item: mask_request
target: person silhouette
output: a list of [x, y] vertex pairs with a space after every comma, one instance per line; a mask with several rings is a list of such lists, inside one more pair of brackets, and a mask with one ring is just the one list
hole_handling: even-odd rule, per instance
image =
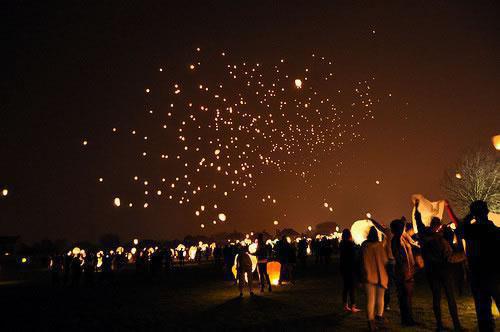
[[360, 311], [356, 306], [355, 294], [356, 290], [356, 286], [358, 279], [358, 275], [359, 256], [357, 247], [353, 240], [349, 229], [344, 229], [342, 233], [342, 240], [340, 243], [340, 270], [343, 281], [342, 299], [343, 301], [345, 311], [356, 313]]
[[496, 304], [498, 308], [500, 304], [500, 270], [495, 262], [498, 262], [498, 246], [500, 242], [500, 228], [496, 227], [494, 223], [488, 219], [489, 209], [487, 203], [481, 200], [477, 200], [470, 204], [470, 212], [461, 223], [456, 216], [447, 201], [445, 205], [450, 217], [457, 226], [457, 232], [462, 235], [466, 243], [466, 252], [469, 269], [469, 277], [471, 289], [474, 299], [479, 331], [495, 331], [495, 322], [492, 313], [492, 299]]
[[456, 331], [463, 330], [460, 323], [453, 287], [451, 263], [457, 263], [464, 260], [465, 256], [459, 253], [453, 253], [452, 248], [443, 236], [441, 220], [435, 217], [431, 220], [430, 226], [426, 227], [423, 223], [421, 215], [419, 211], [419, 200], [415, 201], [415, 218], [417, 226], [418, 234], [422, 249], [422, 255], [424, 260], [426, 275], [432, 292], [433, 300], [433, 310], [436, 321], [436, 327], [437, 331], [446, 330], [442, 323], [441, 302], [441, 290], [444, 289], [448, 304], [449, 311]]
[[258, 236], [257, 249], [256, 254], [258, 261], [257, 265], [259, 276], [261, 286], [260, 290], [264, 293], [264, 288], [267, 284], [269, 292], [273, 291], [272, 290], [270, 279], [267, 271], [268, 253], [267, 247], [265, 243], [263, 238], [263, 234], [259, 234]]
[[236, 265], [238, 285], [240, 293], [239, 296], [243, 298], [243, 289], [246, 279], [248, 286], [250, 295], [253, 296], [254, 294], [252, 290], [253, 282], [252, 264], [251, 259], [249, 255], [246, 251], [244, 247], [240, 247], [239, 252], [236, 259]]

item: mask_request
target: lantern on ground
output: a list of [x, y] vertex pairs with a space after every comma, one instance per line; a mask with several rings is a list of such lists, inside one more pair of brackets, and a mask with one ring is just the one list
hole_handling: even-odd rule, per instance
[[191, 260], [195, 260], [197, 251], [197, 247], [195, 246], [191, 246], [189, 249], [189, 257]]
[[500, 151], [500, 134], [498, 135], [496, 135], [492, 137], [492, 141], [494, 146], [496, 150]]
[[273, 285], [277, 285], [279, 284], [281, 268], [281, 264], [280, 263], [275, 261], [272, 261], [267, 263], [267, 270], [271, 284]]

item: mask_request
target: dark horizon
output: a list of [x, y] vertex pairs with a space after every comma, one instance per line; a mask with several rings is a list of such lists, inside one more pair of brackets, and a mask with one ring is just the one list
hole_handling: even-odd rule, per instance
[[[409, 4], [381, 3], [364, 6], [328, 3], [323, 6], [234, 3], [228, 1], [196, 4], [127, 3], [123, 4], [79, 3], [51, 4], [12, 2], [2, 4], [5, 59], [1, 87], [5, 97], [0, 113], [0, 188], [8, 188], [8, 195], [0, 198], [0, 235], [18, 235], [29, 243], [43, 238], [94, 239], [104, 233], [116, 233], [122, 238], [182, 238], [188, 234], [207, 234], [236, 230], [243, 232], [291, 228], [300, 232], [310, 225], [332, 220], [345, 228], [369, 212], [378, 220], [388, 221], [411, 213], [410, 195], [420, 193], [433, 200], [445, 198], [440, 184], [445, 170], [451, 168], [465, 151], [475, 148], [492, 150], [491, 137], [498, 134], [500, 119], [497, 97], [500, 80], [500, 8], [498, 3]], [[166, 79], [175, 80], [192, 60], [198, 46], [209, 59], [225, 49], [233, 62], [260, 62], [269, 66], [286, 57], [291, 72], [300, 72], [313, 52], [334, 60], [336, 81], [340, 89], [348, 91], [357, 82], [375, 78], [373, 85], [378, 102], [374, 107], [375, 120], [361, 123], [357, 129], [365, 140], [346, 143], [342, 150], [331, 155], [319, 154], [312, 156], [323, 160], [312, 168], [307, 187], [294, 177], [262, 169], [253, 197], [247, 200], [235, 196], [223, 203], [229, 222], [200, 229], [200, 220], [195, 217], [191, 208], [154, 200], [148, 209], [134, 208], [112, 206], [114, 196], [131, 197], [136, 193], [123, 179], [135, 174], [137, 167], [124, 155], [130, 151], [140, 151], [141, 145], [112, 138], [111, 127], [124, 132], [141, 121], [145, 107], [153, 97], [158, 110], [166, 109]], [[176, 173], [175, 167], [160, 168], [151, 161], [143, 166], [155, 178]], [[263, 206], [258, 199], [270, 193], [279, 200], [276, 207]], [[160, 67], [166, 68], [167, 79], [157, 73]], [[324, 201], [333, 206], [333, 213], [323, 207]], [[150, 98], [143, 92], [149, 87], [154, 87]], [[86, 150], [81, 145], [85, 138], [89, 143]], [[208, 67], [220, 60], [207, 60]], [[329, 91], [322, 94], [333, 98], [334, 93]], [[103, 185], [97, 182], [102, 175]]]

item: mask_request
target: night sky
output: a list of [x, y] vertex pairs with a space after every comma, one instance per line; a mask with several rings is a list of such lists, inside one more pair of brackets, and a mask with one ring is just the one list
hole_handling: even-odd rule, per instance
[[[274, 2], [215, 1], [183, 2], [72, 2], [59, 5], [15, 1], [2, 3], [1, 38], [3, 52], [0, 113], [0, 187], [9, 189], [7, 197], [0, 197], [0, 235], [20, 235], [26, 241], [49, 238], [92, 239], [105, 232], [117, 233], [124, 239], [134, 237], [160, 239], [237, 230], [245, 232], [290, 227], [300, 231], [325, 220], [348, 226], [369, 212], [377, 219], [386, 222], [411, 212], [410, 194], [421, 193], [433, 200], [443, 198], [440, 183], [444, 174], [467, 149], [480, 147], [491, 149], [491, 137], [499, 132], [498, 88], [500, 84], [500, 6], [496, 3], [371, 3], [362, 7], [344, 3], [281, 5]], [[174, 181], [187, 173], [195, 186], [217, 184], [217, 190], [182, 193], [183, 180]], [[219, 122], [220, 130], [215, 132], [213, 113], [218, 106], [224, 120], [231, 118], [236, 126]], [[248, 132], [235, 127], [260, 114], [260, 119]], [[243, 95], [246, 103], [234, 107], [234, 113], [228, 114], [229, 101], [238, 102]], [[245, 77], [245, 69], [257, 68], [263, 76]], [[201, 157], [214, 164], [195, 171]], [[263, 155], [280, 167], [266, 165], [258, 156]], [[278, 96], [261, 94], [283, 87]], [[243, 142], [252, 142], [242, 160]], [[274, 118], [272, 125], [263, 121], [271, 112]], [[337, 105], [339, 116], [332, 115], [330, 105]], [[293, 84], [296, 78], [303, 80], [301, 90]], [[225, 164], [221, 173], [214, 168], [224, 160]], [[219, 212], [228, 216], [226, 221], [217, 220]], [[120, 208], [113, 204], [115, 197], [121, 198]], [[256, 97], [258, 82], [265, 86]], [[288, 142], [276, 133], [287, 132]], [[210, 88], [208, 92], [198, 88], [199, 83]], [[241, 171], [240, 161], [245, 160], [247, 168]], [[283, 109], [278, 109], [279, 101], [287, 103]], [[229, 100], [223, 105], [222, 94]], [[188, 143], [178, 140], [185, 135]], [[240, 174], [230, 173], [239, 167]]]

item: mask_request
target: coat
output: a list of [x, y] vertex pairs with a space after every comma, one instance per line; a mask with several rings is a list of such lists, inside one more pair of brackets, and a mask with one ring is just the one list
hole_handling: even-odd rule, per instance
[[382, 287], [387, 289], [388, 285], [388, 277], [386, 269], [386, 265], [388, 261], [387, 252], [385, 247], [382, 242], [371, 242], [365, 241], [362, 246], [362, 257], [364, 272], [365, 282], [371, 284], [378, 285]]

